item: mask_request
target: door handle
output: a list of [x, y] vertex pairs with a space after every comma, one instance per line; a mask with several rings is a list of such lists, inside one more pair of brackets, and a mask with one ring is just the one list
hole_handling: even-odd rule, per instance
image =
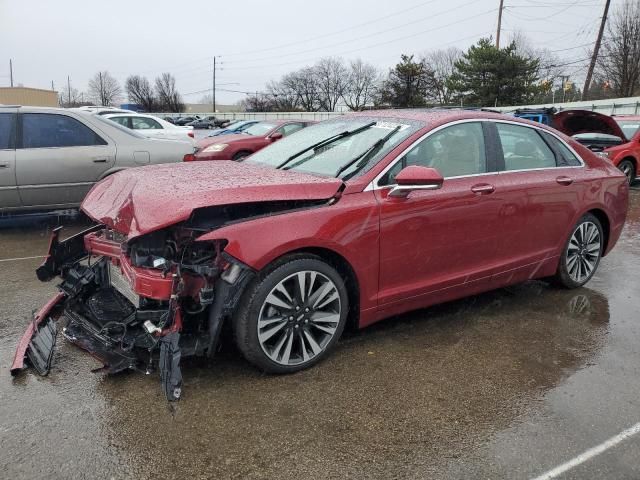
[[573, 179], [569, 177], [565, 176], [561, 176], [556, 178], [556, 182], [559, 184], [564, 185], [570, 185], [573, 183]]
[[492, 185], [488, 184], [478, 184], [471, 187], [471, 191], [475, 193], [482, 194], [490, 194], [494, 192], [496, 188]]
[[106, 163], [107, 161], [107, 157], [93, 157], [92, 160], [95, 163]]
[[0, 163], [0, 168], [9, 168], [9, 164], [7, 163]]

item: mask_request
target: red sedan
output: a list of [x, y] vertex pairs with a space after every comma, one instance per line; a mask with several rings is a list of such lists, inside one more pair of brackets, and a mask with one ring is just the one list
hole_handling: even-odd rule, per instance
[[42, 308], [18, 345], [12, 372], [21, 370], [25, 355], [40, 372], [49, 370], [55, 320], [64, 312], [66, 338], [102, 359], [110, 372], [133, 368], [143, 369], [157, 360], [166, 396], [173, 401], [181, 394], [180, 356], [212, 356], [216, 351], [222, 325], [228, 321], [239, 349], [250, 362], [267, 372], [286, 373], [309, 367], [329, 355], [348, 323], [362, 328], [389, 316], [536, 278], [551, 278], [565, 288], [581, 287], [593, 277], [602, 258], [615, 246], [625, 222], [629, 192], [625, 177], [615, 166], [554, 129], [495, 113], [461, 111], [388, 111], [353, 114], [322, 122], [253, 155], [243, 162], [204, 162], [145, 167], [115, 174], [96, 185], [86, 198], [81, 209], [99, 225], [61, 243], [55, 233], [46, 261], [36, 272], [43, 282], [61, 276], [60, 293]]
[[197, 143], [198, 151], [195, 156], [194, 160], [240, 160], [284, 137], [296, 132], [315, 122], [300, 120], [276, 120], [256, 123], [241, 133], [230, 135], [204, 138]]
[[565, 110], [553, 116], [553, 126], [562, 132], [573, 137], [579, 142], [608, 159], [624, 173], [630, 185], [634, 182], [640, 170], [640, 116], [634, 115], [622, 115], [610, 116], [595, 112], [583, 110]]

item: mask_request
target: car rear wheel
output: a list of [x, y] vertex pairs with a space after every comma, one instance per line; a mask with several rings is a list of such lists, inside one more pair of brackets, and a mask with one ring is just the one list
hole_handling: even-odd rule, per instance
[[632, 161], [628, 160], [624, 160], [619, 163], [618, 168], [624, 173], [627, 178], [628, 183], [631, 184], [635, 180], [636, 176], [636, 170], [635, 166]]
[[252, 154], [250, 153], [252, 152], [245, 151], [241, 151], [237, 153], [231, 158], [235, 161], [239, 161], [242, 160]]
[[599, 220], [593, 214], [587, 214], [580, 219], [572, 231], [563, 251], [555, 278], [560, 285], [569, 288], [577, 288], [587, 283], [595, 273], [599, 264], [602, 255], [604, 243], [603, 229]]
[[336, 344], [344, 328], [348, 311], [348, 298], [344, 281], [334, 268], [317, 257], [304, 255], [286, 258], [259, 276], [248, 288], [233, 323], [234, 335], [239, 349], [247, 360], [262, 370], [272, 373], [291, 373], [310, 367], [325, 358]]

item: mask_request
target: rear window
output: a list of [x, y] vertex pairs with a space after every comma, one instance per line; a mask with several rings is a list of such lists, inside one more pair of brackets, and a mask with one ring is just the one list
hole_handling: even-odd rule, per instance
[[0, 150], [12, 149], [15, 148], [15, 125], [16, 113], [0, 113]]
[[22, 115], [22, 138], [23, 148], [40, 148], [86, 146], [103, 145], [107, 144], [102, 138], [91, 129], [82, 123], [75, 119], [66, 115], [58, 114], [30, 113], [26, 113]]
[[540, 132], [544, 137], [547, 142], [554, 148], [559, 155], [558, 162], [558, 166], [581, 166], [582, 164], [576, 155], [561, 141], [554, 136], [546, 132]]

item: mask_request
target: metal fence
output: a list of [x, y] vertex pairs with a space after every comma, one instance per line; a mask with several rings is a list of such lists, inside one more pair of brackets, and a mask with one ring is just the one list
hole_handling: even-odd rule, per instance
[[[492, 109], [507, 112], [513, 111], [517, 108], [531, 108], [554, 107], [560, 111], [570, 109], [583, 109], [590, 110], [609, 115], [619, 114], [640, 114], [640, 97], [630, 97], [628, 98], [623, 98], [589, 101], [531, 105], [525, 105], [502, 107], [487, 107]], [[198, 113], [199, 116], [215, 115], [217, 118], [237, 120], [264, 120], [287, 119], [299, 119], [320, 121], [339, 116], [344, 114], [344, 112], [223, 112], [214, 113]], [[172, 115], [168, 113], [165, 115]]]
[[614, 115], [629, 114], [636, 115], [640, 114], [640, 97], [630, 97], [626, 98], [622, 98], [601, 100], [572, 102], [549, 104], [531, 105], [512, 107], [499, 107], [495, 109], [505, 112], [512, 111], [517, 108], [531, 108], [554, 107], [560, 111], [571, 109], [581, 109], [594, 111], [608, 115]]

